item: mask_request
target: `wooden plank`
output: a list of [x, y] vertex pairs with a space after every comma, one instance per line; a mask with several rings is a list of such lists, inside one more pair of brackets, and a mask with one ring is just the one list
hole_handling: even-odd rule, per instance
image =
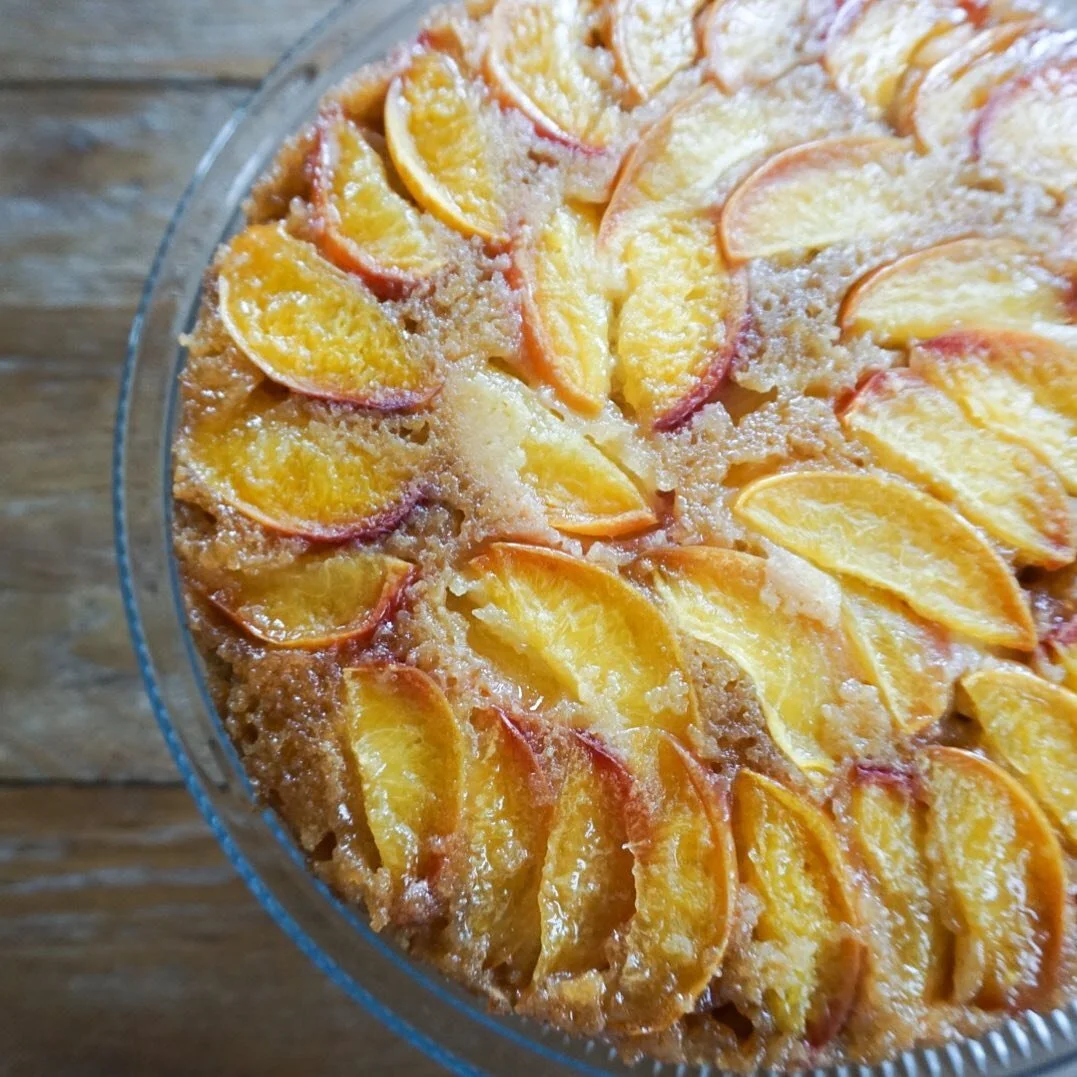
[[112, 430], [125, 338], [153, 252], [201, 151], [245, 94], [233, 88], [72, 88], [0, 89], [0, 640], [0, 779], [174, 780], [175, 772], [150, 714], [130, 648], [116, 584], [109, 489]]
[[169, 3], [158, 0], [0, 0], [0, 78], [11, 80], [197, 78], [260, 79], [289, 45], [334, 6], [337, 0], [229, 0], [188, 0], [184, 3]]
[[177, 789], [28, 787], [0, 789], [0, 1040], [0, 1071], [24, 1077], [79, 1073], [80, 1077], [124, 1077], [151, 1073], [163, 1077], [197, 1074], [324, 1075], [366, 1073], [431, 1077], [442, 1072], [380, 1026], [311, 965], [258, 906], [228, 864], [184, 791]]

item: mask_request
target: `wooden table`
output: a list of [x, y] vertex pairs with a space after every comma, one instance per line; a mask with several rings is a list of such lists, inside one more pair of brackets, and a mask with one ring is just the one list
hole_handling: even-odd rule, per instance
[[182, 188], [211, 136], [286, 46], [333, 5], [327, 0], [0, 0], [0, 1075], [175, 1075], [405, 1073], [426, 1077], [440, 1071], [379, 1026], [311, 967], [240, 884], [183, 790], [151, 716], [130, 649], [116, 581], [110, 512], [109, 461], [118, 382], [127, 332], [153, 251]]

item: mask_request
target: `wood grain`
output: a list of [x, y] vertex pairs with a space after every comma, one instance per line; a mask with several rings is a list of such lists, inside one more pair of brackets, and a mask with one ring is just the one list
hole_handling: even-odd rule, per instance
[[120, 80], [155, 78], [223, 78], [253, 81], [263, 76], [283, 51], [335, 5], [335, 0], [169, 0], [5, 0], [0, 7], [0, 71], [5, 79], [54, 81], [60, 79]]
[[9, 1075], [101, 1077], [207, 1075], [381, 1074], [431, 1077], [440, 1071], [380, 1026], [313, 967], [257, 905], [229, 866], [183, 790], [156, 788], [67, 788], [54, 786], [0, 789], [0, 1054], [0, 1072]]
[[0, 779], [174, 780], [175, 773], [150, 714], [128, 642], [114, 570], [109, 472], [113, 421], [125, 340], [150, 259], [185, 183], [205, 145], [245, 95], [235, 88], [87, 87], [0, 88], [0, 490], [0, 716]]

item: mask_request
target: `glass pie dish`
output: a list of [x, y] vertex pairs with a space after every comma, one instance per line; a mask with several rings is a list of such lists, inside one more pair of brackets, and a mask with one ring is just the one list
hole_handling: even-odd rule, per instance
[[[632, 1069], [602, 1042], [567, 1038], [525, 1019], [493, 1017], [481, 1002], [414, 962], [337, 898], [309, 872], [304, 858], [273, 813], [259, 805], [209, 695], [201, 662], [186, 626], [178, 573], [172, 554], [171, 445], [176, 416], [177, 376], [185, 359], [180, 337], [191, 328], [200, 303], [203, 272], [220, 241], [235, 231], [242, 219], [241, 202], [275, 155], [283, 138], [312, 116], [322, 93], [363, 62], [377, 59], [414, 33], [427, 5], [411, 4], [388, 19], [369, 3], [350, 2], [337, 9], [284, 59], [250, 103], [219, 135], [203, 159], [173, 218], [151, 273], [133, 328], [121, 393], [115, 457], [116, 525], [122, 588], [140, 666], [161, 728], [191, 793], [242, 877], [277, 922], [324, 972], [400, 1034], [454, 1073], [500, 1073], [529, 1068], [546, 1072], [619, 1073]], [[905, 1054], [868, 1072], [1015, 1074], [1066, 1070], [1075, 1058], [1072, 1007], [1044, 1017], [1029, 1015], [1007, 1022], [983, 1038]], [[655, 1072], [695, 1069], [655, 1064]]]

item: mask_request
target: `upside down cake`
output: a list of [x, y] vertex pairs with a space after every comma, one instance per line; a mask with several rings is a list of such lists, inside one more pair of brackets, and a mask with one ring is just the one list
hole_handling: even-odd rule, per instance
[[977, 1033], [1026, 1008], [1046, 1009], [1077, 995], [1072, 895], [1077, 857], [1077, 145], [1077, 41], [1037, 9], [981, 0], [483, 0], [432, 13], [416, 39], [336, 87], [251, 193], [245, 227], [217, 252], [188, 349], [174, 452], [175, 538], [191, 623], [222, 715], [258, 791], [291, 828], [315, 872], [414, 955], [510, 1010], [643, 1056], [736, 1068], [880, 1061], [905, 1048]]

